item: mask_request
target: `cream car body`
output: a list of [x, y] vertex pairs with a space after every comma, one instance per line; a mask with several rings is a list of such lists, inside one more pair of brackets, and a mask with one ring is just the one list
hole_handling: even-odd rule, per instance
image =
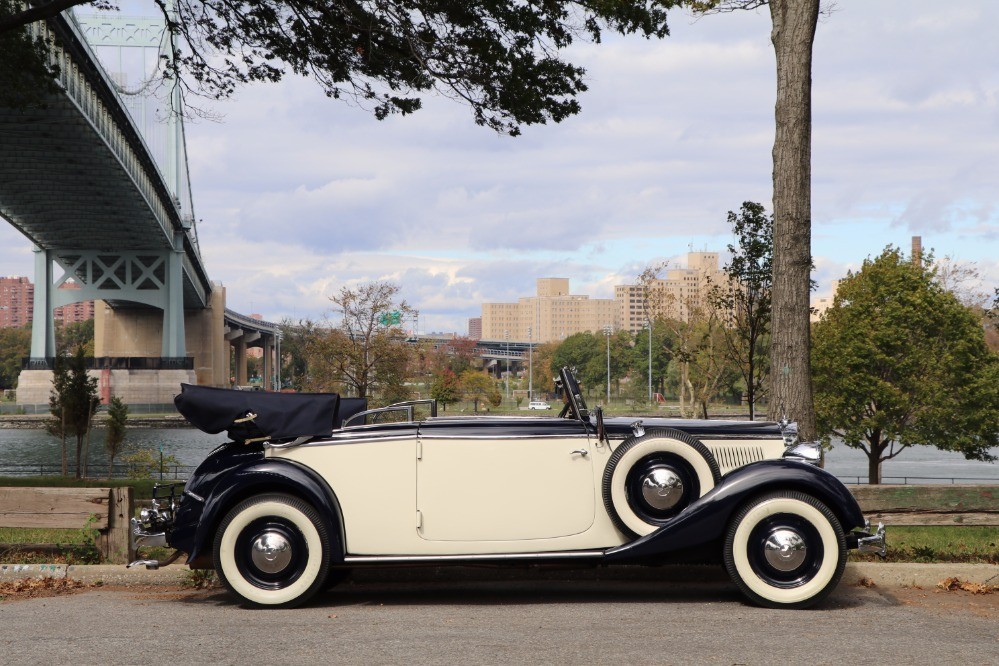
[[601, 409], [590, 413], [572, 373], [563, 368], [558, 386], [566, 402], [559, 416], [439, 417], [431, 400], [366, 411], [363, 401], [325, 394], [294, 396], [187, 388], [177, 401], [182, 414], [207, 431], [227, 427], [234, 441], [215, 450], [188, 481], [181, 496], [155, 502], [135, 526], [139, 537], [175, 547], [193, 568], [215, 568], [228, 589], [244, 602], [264, 606], [294, 606], [311, 597], [346, 569], [371, 565], [418, 563], [513, 563], [576, 560], [586, 564], [659, 564], [683, 557], [720, 558], [740, 588], [754, 602], [777, 607], [804, 607], [823, 599], [840, 579], [848, 547], [884, 552], [883, 531], [871, 534], [851, 493], [832, 476], [808, 463], [817, 450], [796, 443], [793, 423], [603, 417]]

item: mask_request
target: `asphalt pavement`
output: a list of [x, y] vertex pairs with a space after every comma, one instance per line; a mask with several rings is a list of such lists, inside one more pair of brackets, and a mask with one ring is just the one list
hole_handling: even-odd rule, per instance
[[770, 664], [776, 662], [819, 664], [995, 664], [999, 653], [999, 597], [935, 589], [938, 577], [998, 574], [998, 567], [864, 564], [851, 565], [843, 584], [817, 608], [805, 611], [771, 611], [746, 604], [733, 586], [716, 574], [691, 583], [666, 580], [676, 574], [707, 573], [704, 567], [693, 571], [629, 568], [583, 571], [512, 572], [504, 570], [431, 569], [364, 572], [300, 608], [288, 610], [252, 610], [240, 606], [221, 590], [190, 590], [176, 586], [183, 568], [129, 573], [123, 586], [107, 567], [69, 567], [66, 576], [99, 579], [104, 585], [55, 596], [0, 602], [0, 664], [316, 664], [680, 664]]
[[[841, 585], [854, 585], [870, 583], [880, 587], [932, 587], [945, 579], [954, 577], [966, 582], [999, 586], [999, 565], [948, 563], [932, 564], [865, 562], [851, 562], [847, 564]], [[127, 585], [182, 585], [190, 575], [190, 570], [183, 564], [176, 563], [156, 570], [148, 570], [143, 567], [127, 568], [123, 565], [7, 564], [0, 564], [0, 582], [23, 578], [66, 578], [92, 584]], [[551, 572], [515, 569], [509, 571], [475, 567], [375, 569], [354, 574], [354, 580], [390, 582], [394, 580], [406, 581], [413, 576], [442, 580], [541, 579], [550, 577]], [[666, 566], [655, 568], [622, 566], [576, 571], [572, 575], [579, 580], [596, 578], [602, 580], [641, 580], [649, 578], [670, 582], [723, 582], [728, 580], [723, 568], [715, 566]]]

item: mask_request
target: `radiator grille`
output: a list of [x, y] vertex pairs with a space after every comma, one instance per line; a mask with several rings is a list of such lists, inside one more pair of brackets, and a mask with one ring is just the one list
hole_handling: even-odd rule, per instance
[[758, 445], [707, 445], [717, 462], [722, 475], [750, 463], [760, 461], [765, 458], [763, 447]]

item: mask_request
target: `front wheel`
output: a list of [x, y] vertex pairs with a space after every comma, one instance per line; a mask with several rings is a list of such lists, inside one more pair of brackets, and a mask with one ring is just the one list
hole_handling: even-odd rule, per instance
[[847, 554], [843, 529], [836, 517], [827, 506], [810, 495], [791, 490], [765, 495], [754, 500], [740, 510], [730, 524], [724, 544], [724, 562], [729, 575], [745, 596], [758, 605], [773, 608], [806, 608], [823, 600], [837, 586], [845, 567]]
[[213, 551], [215, 565], [220, 579], [228, 590], [242, 600], [253, 605], [271, 607], [293, 607], [305, 602], [323, 587], [329, 570], [331, 546], [327, 527], [315, 508], [298, 498], [281, 494], [266, 494], [247, 499], [235, 506], [224, 518], [216, 534]]

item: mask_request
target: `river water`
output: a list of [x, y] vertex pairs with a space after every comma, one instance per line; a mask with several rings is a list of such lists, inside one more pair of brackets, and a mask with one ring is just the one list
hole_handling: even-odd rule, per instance
[[[929, 447], [917, 447], [904, 451], [898, 458], [884, 462], [882, 470], [883, 481], [890, 483], [951, 483], [999, 483], [999, 463], [986, 463], [966, 460], [960, 454], [942, 451]], [[214, 448], [226, 440], [225, 434], [208, 435], [191, 428], [174, 428], [170, 429], [128, 429], [126, 439], [126, 447], [148, 449], [175, 458], [178, 464], [184, 466], [196, 466]], [[22, 429], [0, 429], [0, 475], [13, 472], [12, 465], [54, 465], [60, 462], [61, 442], [42, 430]], [[867, 459], [862, 451], [839, 445], [827, 453], [826, 469], [848, 482], [866, 481]], [[102, 473], [108, 463], [104, 444], [105, 430], [97, 429], [92, 433], [89, 456], [92, 474]], [[74, 442], [69, 442], [71, 462]], [[999, 450], [993, 450], [994, 455], [999, 456]]]

